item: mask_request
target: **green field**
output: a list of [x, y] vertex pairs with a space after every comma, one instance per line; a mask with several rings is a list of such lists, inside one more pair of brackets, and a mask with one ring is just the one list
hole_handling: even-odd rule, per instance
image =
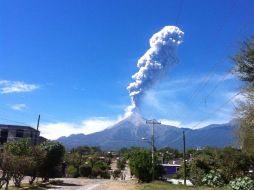
[[226, 187], [222, 188], [217, 188], [201, 187], [186, 187], [182, 185], [172, 185], [165, 182], [154, 182], [152, 183], [146, 183], [138, 185], [138, 190], [195, 190], [193, 189], [198, 190], [228, 190], [230, 189]]

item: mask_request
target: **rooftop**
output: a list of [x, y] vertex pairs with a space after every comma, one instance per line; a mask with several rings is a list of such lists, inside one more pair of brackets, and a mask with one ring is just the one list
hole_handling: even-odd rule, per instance
[[36, 132], [36, 129], [32, 127], [28, 126], [16, 125], [14, 125], [0, 124], [0, 129], [16, 129], [31, 130], [35, 130]]

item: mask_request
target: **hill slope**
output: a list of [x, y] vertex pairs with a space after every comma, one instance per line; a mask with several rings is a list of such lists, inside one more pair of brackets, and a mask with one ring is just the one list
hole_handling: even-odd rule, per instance
[[[134, 114], [129, 117], [121, 121], [110, 128], [106, 129], [102, 131], [87, 135], [81, 134], [71, 135], [67, 137], [61, 137], [56, 140], [62, 143], [67, 149], [83, 145], [94, 146], [99, 146], [103, 149], [112, 150], [116, 150], [124, 147], [139, 146], [146, 147], [150, 146], [148, 142], [140, 140], [143, 137], [149, 139], [151, 132], [151, 127], [145, 124], [145, 120], [138, 114]], [[218, 147], [222, 147], [236, 144], [235, 130], [238, 126], [236, 122], [231, 122], [224, 124], [215, 124], [199, 129], [189, 129], [185, 128], [186, 138], [186, 144], [188, 148], [194, 148], [206, 146]], [[156, 147], [162, 147], [169, 146], [174, 148], [181, 149], [182, 147], [182, 140], [181, 136], [182, 134], [183, 128], [178, 128], [173, 126], [165, 125], [155, 126], [155, 143]]]

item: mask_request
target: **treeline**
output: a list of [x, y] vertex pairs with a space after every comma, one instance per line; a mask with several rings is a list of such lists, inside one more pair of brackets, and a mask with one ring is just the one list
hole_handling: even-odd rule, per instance
[[67, 175], [70, 177], [83, 177], [96, 178], [98, 177], [108, 179], [110, 178], [110, 167], [112, 156], [112, 154], [101, 151], [101, 149], [97, 147], [93, 147], [83, 146], [71, 150], [71, 151], [65, 154], [65, 161], [67, 165]]
[[[220, 148], [211, 148], [207, 147], [203, 149], [198, 151], [192, 151], [191, 159], [188, 160], [187, 165], [187, 178], [191, 180], [193, 184], [198, 186], [202, 185], [211, 186], [213, 187], [226, 185], [238, 178], [242, 178], [246, 176], [253, 178], [253, 176], [249, 172], [254, 166], [254, 157], [247, 154], [241, 150], [230, 147]], [[175, 177], [183, 179], [184, 175], [184, 169], [182, 166]]]
[[[187, 170], [186, 174], [188, 179], [196, 186], [202, 186], [217, 187], [230, 185], [231, 189], [252, 190], [254, 187], [253, 175], [250, 171], [254, 170], [254, 155], [247, 154], [245, 151], [231, 147], [217, 148], [206, 147], [199, 150], [188, 150], [186, 154], [187, 162]], [[133, 175], [141, 182], [148, 182], [152, 181], [152, 168], [154, 168], [154, 179], [164, 179], [165, 172], [161, 164], [164, 163], [172, 163], [174, 160], [179, 162], [181, 166], [177, 173], [170, 178], [184, 179], [183, 157], [183, 153], [171, 148], [158, 149], [154, 156], [154, 166], [152, 164], [152, 160], [151, 151], [141, 148], [130, 148], [121, 150], [123, 157], [128, 160], [132, 176]]]
[[0, 178], [0, 189], [5, 185], [5, 189], [8, 189], [10, 179], [12, 179], [16, 187], [20, 187], [21, 183], [25, 176], [30, 176], [29, 184], [33, 184], [36, 177], [41, 177], [45, 183], [48, 181], [50, 177], [62, 177], [63, 173], [63, 168], [62, 164], [65, 151], [64, 147], [60, 144], [56, 142], [51, 141], [47, 141], [39, 145], [32, 146], [28, 139], [23, 139], [18, 141], [7, 143], [5, 144], [3, 149], [0, 154], [0, 171], [1, 169]]
[[239, 51], [234, 57], [233, 59], [235, 63], [234, 72], [244, 83], [241, 91], [242, 99], [238, 101], [238, 105], [236, 109], [236, 112], [240, 121], [240, 127], [238, 133], [241, 147], [243, 151], [250, 155], [254, 155], [254, 36], [249, 38], [249, 39], [242, 43], [242, 46]]

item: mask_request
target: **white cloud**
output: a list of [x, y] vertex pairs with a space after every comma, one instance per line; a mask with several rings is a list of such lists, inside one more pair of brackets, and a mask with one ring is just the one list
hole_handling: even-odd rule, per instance
[[101, 117], [102, 118], [94, 118], [82, 121], [82, 125], [83, 133], [85, 134], [89, 134], [91, 133], [100, 131], [105, 129], [113, 125], [118, 121], [116, 120], [114, 120]]
[[24, 92], [30, 92], [35, 90], [39, 88], [39, 86], [34, 84], [28, 84], [21, 81], [15, 81], [1, 80], [0, 83], [0, 93], [3, 94], [15, 93]]
[[101, 131], [115, 124], [120, 119], [111, 119], [103, 117], [94, 117], [96, 118], [91, 118], [84, 120], [79, 124], [75, 123], [62, 122], [52, 123], [42, 123], [40, 127], [41, 135], [46, 138], [54, 140], [62, 136], [68, 136], [72, 134], [79, 134], [81, 133], [86, 134], [90, 134], [96, 132]]
[[12, 105], [11, 108], [11, 109], [19, 111], [21, 111], [27, 108], [26, 104], [14, 104], [16, 105]]
[[224, 120], [214, 120], [198, 121], [194, 122], [196, 121], [194, 121], [190, 123], [186, 123], [182, 124], [181, 125], [182, 128], [186, 128], [197, 129], [205, 127], [212, 124], [224, 124], [230, 121], [226, 119]]
[[162, 119], [159, 120], [162, 124], [167, 125], [178, 127], [181, 127], [181, 122], [176, 120]]

